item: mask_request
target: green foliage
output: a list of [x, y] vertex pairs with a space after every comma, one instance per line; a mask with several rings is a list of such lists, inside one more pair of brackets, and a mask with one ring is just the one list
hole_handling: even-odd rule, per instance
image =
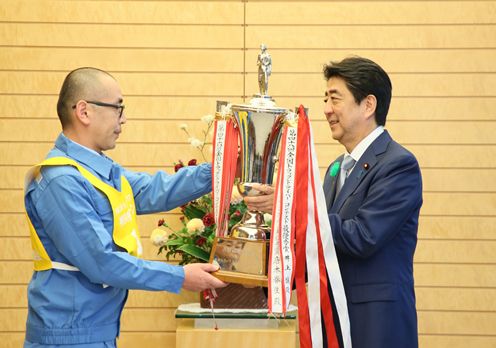
[[[165, 222], [161, 225], [171, 231], [165, 244], [160, 247], [158, 253], [164, 252], [168, 261], [171, 257], [180, 257], [180, 265], [199, 262], [208, 262], [215, 235], [216, 226], [213, 222], [212, 197], [211, 194], [207, 194], [196, 200], [190, 202], [181, 208], [183, 216], [181, 218], [182, 224], [182, 228], [176, 231], [171, 229]], [[234, 225], [240, 221], [247, 208], [242, 200], [238, 202], [231, 202], [229, 210], [229, 221], [228, 228], [231, 229]], [[201, 219], [204, 225], [204, 229], [199, 229], [192, 231], [188, 231], [187, 223], [193, 219]]]

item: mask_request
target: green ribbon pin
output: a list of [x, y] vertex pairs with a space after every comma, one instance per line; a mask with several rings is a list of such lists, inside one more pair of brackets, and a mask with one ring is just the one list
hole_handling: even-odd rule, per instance
[[330, 175], [331, 177], [335, 177], [338, 173], [340, 168], [340, 162], [335, 162], [332, 166], [330, 170]]

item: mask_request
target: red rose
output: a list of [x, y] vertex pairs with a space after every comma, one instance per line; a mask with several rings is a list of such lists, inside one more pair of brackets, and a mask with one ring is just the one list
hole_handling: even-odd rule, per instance
[[177, 171], [182, 168], [183, 166], [184, 168], [184, 164], [180, 161], [179, 163], [175, 164], [174, 169], [175, 172], [179, 172]]
[[205, 245], [206, 239], [205, 237], [200, 237], [196, 240], [195, 244], [199, 246], [202, 246], [204, 243]]
[[163, 219], [159, 219], [158, 224], [159, 227], [163, 225], [165, 222], [165, 220]]
[[202, 218], [203, 224], [206, 226], [204, 227], [208, 227], [214, 224], [215, 222], [215, 221], [214, 217], [212, 213], [208, 213]]
[[195, 166], [197, 165], [197, 161], [196, 159], [192, 159], [188, 162], [188, 166]]
[[241, 212], [238, 210], [237, 210], [233, 213], [234, 214], [232, 215], [237, 217], [241, 216]]

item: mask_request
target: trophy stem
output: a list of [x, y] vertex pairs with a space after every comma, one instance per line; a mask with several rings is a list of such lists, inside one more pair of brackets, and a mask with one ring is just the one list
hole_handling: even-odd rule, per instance
[[232, 237], [241, 239], [252, 240], [267, 240], [269, 236], [270, 231], [270, 227], [265, 223], [264, 216], [262, 212], [255, 210], [247, 210], [244, 214], [241, 220], [238, 224], [234, 225], [229, 234]]

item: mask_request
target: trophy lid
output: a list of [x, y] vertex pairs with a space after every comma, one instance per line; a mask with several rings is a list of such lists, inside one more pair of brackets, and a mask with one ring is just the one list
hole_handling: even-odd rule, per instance
[[249, 104], [231, 104], [231, 108], [235, 110], [239, 110], [250, 111], [260, 113], [269, 113], [273, 114], [288, 113], [289, 109], [276, 106], [276, 105], [273, 99], [267, 96], [262, 97], [256, 96], [251, 99]]

